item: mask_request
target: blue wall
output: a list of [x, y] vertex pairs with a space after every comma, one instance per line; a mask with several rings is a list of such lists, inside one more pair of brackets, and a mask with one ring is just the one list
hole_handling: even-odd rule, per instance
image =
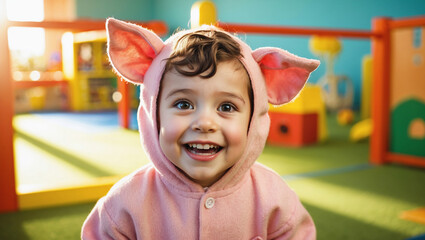
[[154, 18], [153, 11], [153, 0], [75, 0], [76, 4], [76, 14], [78, 18], [85, 18], [104, 19], [108, 17], [114, 17], [120, 19], [144, 21], [150, 20]]
[[[395, 18], [421, 15], [425, 15], [425, 0], [364, 0], [348, 1], [326, 0], [262, 0], [214, 0], [217, 8], [219, 20], [223, 22], [246, 23], [278, 25], [352, 29], [371, 30], [371, 20], [377, 16], [386, 16]], [[111, 16], [118, 18], [130, 20], [142, 20], [158, 19], [167, 22], [171, 33], [177, 28], [189, 28], [190, 9], [195, 0], [123, 0], [119, 1], [109, 0], [76, 0], [77, 6], [77, 16], [82, 17], [105, 18]], [[361, 83], [361, 61], [363, 56], [370, 53], [370, 41], [366, 40], [342, 39], [343, 50], [339, 56], [335, 66], [335, 73], [347, 75], [353, 80], [355, 89], [355, 107], [359, 106]], [[305, 37], [271, 36], [262, 36], [247, 35], [241, 36], [253, 49], [263, 46], [274, 46], [283, 48], [295, 54], [310, 58], [318, 58], [309, 51], [308, 46], [309, 39]], [[322, 66], [312, 74], [310, 81], [314, 84], [324, 73], [324, 66]]]

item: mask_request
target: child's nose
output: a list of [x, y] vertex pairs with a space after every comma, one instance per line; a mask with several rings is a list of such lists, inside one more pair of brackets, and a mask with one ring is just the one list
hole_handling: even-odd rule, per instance
[[193, 130], [198, 132], [207, 133], [211, 133], [217, 131], [218, 127], [218, 126], [212, 115], [208, 113], [203, 112], [205, 113], [200, 113], [195, 121], [193, 122], [192, 127]]

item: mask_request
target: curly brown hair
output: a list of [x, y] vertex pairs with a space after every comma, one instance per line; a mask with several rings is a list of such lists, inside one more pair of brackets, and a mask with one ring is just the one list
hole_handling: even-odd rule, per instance
[[194, 76], [199, 75], [203, 78], [211, 78], [216, 72], [218, 63], [231, 60], [237, 60], [242, 57], [241, 50], [239, 44], [226, 33], [216, 30], [199, 30], [194, 32], [188, 33], [179, 38], [174, 46], [173, 52], [169, 58], [168, 57], [165, 71], [167, 71], [173, 68], [182, 75], [187, 76]]

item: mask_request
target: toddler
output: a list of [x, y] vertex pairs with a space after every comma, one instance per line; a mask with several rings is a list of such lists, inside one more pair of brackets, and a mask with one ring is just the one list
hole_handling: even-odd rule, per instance
[[177, 33], [164, 42], [152, 32], [139, 26], [113, 19], [107, 19], [108, 53], [113, 67], [121, 78], [141, 86], [141, 93], [138, 120], [141, 139], [145, 152], [152, 162], [119, 181], [106, 196], [100, 199], [84, 223], [82, 231], [82, 239], [316, 239], [314, 222], [295, 194], [275, 171], [255, 162], [264, 148], [269, 129], [268, 103], [279, 105], [287, 103], [297, 96], [310, 75], [319, 65], [319, 61], [300, 58], [278, 48], [261, 48], [253, 51], [243, 42], [236, 37], [213, 26], [207, 26]]

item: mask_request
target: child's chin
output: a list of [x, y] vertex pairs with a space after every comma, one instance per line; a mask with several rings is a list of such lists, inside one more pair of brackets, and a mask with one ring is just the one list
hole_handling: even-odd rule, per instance
[[190, 176], [188, 176], [192, 181], [202, 186], [203, 187], [208, 187], [210, 186], [217, 181], [217, 177], [215, 176], [206, 176], [207, 173], [200, 174], [196, 173], [197, 174], [193, 174]]

